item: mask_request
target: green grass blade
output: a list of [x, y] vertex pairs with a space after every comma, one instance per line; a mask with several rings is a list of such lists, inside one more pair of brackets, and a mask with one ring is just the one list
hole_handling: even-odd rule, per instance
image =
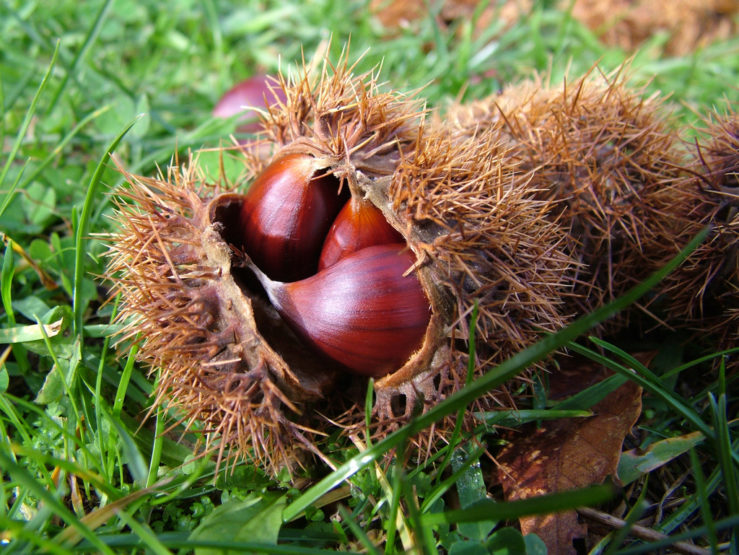
[[55, 466], [86, 481], [91, 483], [103, 492], [110, 498], [114, 500], [122, 495], [106, 481], [105, 478], [94, 473], [94, 472], [75, 461], [71, 461], [48, 454], [24, 445], [13, 445], [13, 452], [17, 455], [27, 457], [36, 463]]
[[727, 411], [727, 399], [725, 393], [721, 393], [717, 402], [712, 395], [708, 395], [711, 406], [713, 425], [716, 432], [715, 451], [723, 477], [724, 487], [730, 510], [732, 514], [739, 514], [739, 491], [737, 487], [737, 478], [736, 465], [732, 464], [732, 459], [731, 436], [729, 426]]
[[[52, 71], [56, 62], [59, 49], [59, 41], [57, 44], [52, 59], [32, 100], [29, 108], [26, 113], [10, 152], [0, 175], [0, 188], [4, 184], [7, 174], [20, 148], [21, 144], [35, 113], [37, 104], [47, 84]], [[14, 197], [18, 181], [7, 191], [0, 207], [0, 216], [2, 216]]]
[[645, 500], [647, 492], [647, 480], [642, 486], [638, 498], [626, 515], [623, 526], [615, 530], [611, 535], [611, 541], [603, 555], [615, 555], [618, 548], [626, 538], [632, 528], [637, 522], [649, 507], [649, 505]]
[[564, 410], [583, 409], [591, 407], [602, 400], [629, 380], [625, 377], [617, 374], [608, 377], [603, 380], [568, 398], [554, 404], [551, 408], [553, 410]]
[[418, 498], [414, 488], [409, 481], [403, 481], [402, 486], [403, 494], [408, 512], [408, 519], [410, 527], [414, 534], [415, 543], [414, 547], [417, 553], [424, 555], [438, 554], [438, 552], [431, 528], [423, 525], [421, 511], [418, 505]]
[[421, 512], [426, 513], [431, 506], [446, 493], [449, 488], [456, 483], [460, 476], [464, 474], [471, 465], [477, 463], [485, 451], [485, 447], [478, 447], [466, 458], [462, 465], [448, 477], [438, 484], [425, 498], [421, 508]]
[[149, 527], [139, 522], [124, 510], [120, 510], [118, 514], [119, 518], [140, 538], [147, 551], [159, 555], [171, 555], [172, 552], [164, 545]]
[[356, 521], [353, 516], [343, 505], [339, 505], [338, 510], [343, 522], [349, 526], [349, 528], [355, 536], [366, 549], [368, 553], [375, 555], [380, 555], [380, 552], [372, 542]]
[[8, 327], [0, 329], [0, 344], [11, 344], [37, 341], [56, 336], [62, 331], [62, 327], [63, 319], [47, 324], [24, 325]]
[[395, 538], [397, 531], [397, 521], [399, 513], [400, 499], [402, 484], [402, 479], [405, 473], [403, 468], [397, 465], [393, 469], [391, 496], [387, 521], [388, 525], [386, 532], [386, 553], [394, 548], [395, 542]]
[[522, 410], [511, 410], [495, 411], [487, 413], [475, 413], [475, 416], [490, 426], [518, 427], [528, 423], [547, 420], [555, 420], [565, 418], [584, 418], [593, 416], [593, 412], [588, 410], [580, 410], [532, 409], [530, 410], [524, 409]]
[[[619, 551], [619, 555], [633, 555], [661, 553], [663, 548], [668, 548], [678, 542], [699, 538], [705, 538], [709, 532], [708, 526], [702, 526], [697, 528], [673, 535], [666, 539], [634, 547], [627, 548]], [[739, 527], [739, 515], [735, 515], [719, 520], [714, 523], [715, 530], [719, 531], [727, 529], [734, 529]], [[719, 554], [719, 551], [714, 552]]]
[[439, 524], [453, 524], [465, 522], [475, 522], [492, 520], [499, 521], [540, 514], [547, 514], [570, 510], [585, 506], [597, 505], [612, 499], [616, 492], [615, 486], [606, 484], [593, 486], [570, 491], [551, 494], [521, 500], [505, 502], [496, 502], [492, 500], [483, 500], [466, 509], [461, 509], [423, 515], [421, 519], [424, 526], [431, 526]]
[[721, 356], [723, 356], [739, 352], [739, 346], [734, 348], [728, 349], [709, 354], [695, 359], [674, 368], [666, 372], [662, 375], [662, 379], [666, 379], [675, 375], [679, 374], [685, 370]]
[[[160, 544], [171, 549], [183, 549], [187, 553], [192, 553], [199, 548], [214, 550], [220, 550], [224, 553], [254, 553], [274, 555], [336, 555], [336, 550], [305, 547], [292, 544], [285, 544], [277, 545], [253, 542], [220, 541], [191, 539], [179, 533], [159, 534], [157, 538]], [[117, 548], [141, 548], [148, 547], [137, 536], [130, 534], [120, 534], [122, 535], [101, 536], [101, 540]], [[89, 552], [90, 545], [82, 542], [79, 548]], [[356, 551], [340, 551], [349, 555], [363, 555]]]
[[80, 299], [82, 286], [84, 248], [83, 244], [89, 223], [97, 188], [110, 155], [117, 147], [121, 141], [140, 117], [137, 117], [125, 127], [122, 131], [109, 145], [100, 160], [90, 180], [80, 217], [78, 221], [75, 236], [75, 257], [73, 295], [73, 304], [75, 332], [81, 336], [83, 329], [83, 312], [84, 308]]
[[163, 434], [165, 418], [162, 414], [161, 408], [156, 413], [154, 440], [149, 465], [148, 475], [146, 483], [146, 487], [151, 487], [156, 481], [161, 458], [164, 440]]
[[136, 483], [143, 487], [146, 483], [148, 478], [148, 467], [137, 445], [117, 415], [111, 414], [104, 405], [101, 409], [103, 414], [115, 429], [120, 439], [125, 457], [125, 461], [130, 472]]
[[418, 431], [446, 416], [450, 415], [480, 396], [508, 380], [530, 365], [543, 359], [550, 353], [572, 341], [580, 335], [628, 306], [650, 290], [681, 263], [707, 236], [710, 228], [706, 228], [692, 239], [687, 246], [661, 269], [614, 301], [580, 318], [559, 332], [545, 337], [532, 346], [526, 348], [426, 412], [407, 425], [391, 434], [368, 450], [357, 454], [305, 492], [284, 509], [283, 516], [285, 521], [292, 520], [324, 494], [371, 463]]
[[71, 76], [76, 69], [79, 62], [82, 57], [92, 45], [95, 41], [99, 34], [106, 16], [112, 4], [112, 0], [106, 0], [98, 12], [92, 26], [88, 31], [82, 44], [66, 71], [63, 79], [56, 91], [47, 110], [47, 114], [51, 113], [56, 106], [59, 99], [63, 93]]
[[16, 463], [0, 449], [0, 465], [5, 471], [9, 473], [18, 484], [30, 491], [52, 509], [54, 513], [59, 517], [68, 525], [72, 527], [102, 552], [108, 554], [113, 555], [113, 552], [105, 544], [101, 542], [91, 530], [83, 523], [49, 491], [34, 477], [24, 468], [20, 465]]
[[100, 108], [90, 113], [77, 123], [73, 128], [54, 148], [42, 161], [24, 180], [20, 188], [23, 189], [40, 175], [56, 158], [70, 141], [90, 122], [109, 110], [112, 106], [108, 105]]
[[130, 382], [137, 353], [139, 349], [139, 344], [134, 344], [131, 348], [121, 375], [116, 392], [112, 411], [114, 416], [119, 417], [121, 413], [127, 390]]
[[707, 531], [707, 536], [713, 553], [718, 553], [718, 540], [716, 526], [712, 515], [707, 491], [705, 485], [705, 479], [698, 456], [695, 450], [691, 448], [690, 456], [697, 493], [697, 496], [700, 502], [700, 507], [702, 515]]
[[[706, 436], [710, 438], [715, 442], [717, 436], [713, 428], [704, 422], [696, 412], [685, 403], [680, 400], [672, 393], [664, 389], [661, 385], [632, 372], [627, 368], [601, 355], [597, 352], [574, 343], [569, 343], [568, 348], [577, 353], [585, 356], [592, 360], [601, 364], [621, 374], [635, 382], [647, 391], [659, 397], [691, 423]], [[735, 461], [739, 461], [739, 453], [732, 452], [732, 457]]]
[[1, 554], [7, 553], [13, 555], [24, 552], [29, 553], [28, 549], [20, 551], [21, 546], [17, 544], [17, 540], [24, 540], [29, 544], [39, 548], [38, 552], [51, 553], [57, 555], [72, 555], [75, 553], [61, 546], [56, 542], [45, 538], [36, 531], [26, 527], [24, 522], [12, 519], [0, 513], [0, 529], [14, 539], [10, 540], [0, 551]]

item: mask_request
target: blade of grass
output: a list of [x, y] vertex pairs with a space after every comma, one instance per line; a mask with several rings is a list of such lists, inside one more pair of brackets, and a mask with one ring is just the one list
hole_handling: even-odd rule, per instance
[[[374, 467], [375, 477], [381, 487], [386, 498], [391, 498], [390, 506], [395, 506], [395, 509], [390, 511], [393, 520], [388, 521], [388, 530], [392, 529], [393, 541], [387, 541], [386, 545], [394, 543], [394, 533], [399, 530], [400, 539], [406, 551], [410, 550], [413, 545], [410, 528], [405, 518], [405, 515], [398, 511], [399, 504], [392, 501], [401, 492], [400, 482], [394, 483], [395, 490], [390, 484], [385, 473], [379, 464], [375, 463]], [[361, 440], [355, 436], [350, 436], [353, 443], [361, 452], [367, 449], [367, 445], [362, 444]], [[355, 506], [354, 510], [357, 514], [360, 510]], [[390, 532], [388, 532], [388, 539], [390, 536]], [[400, 467], [396, 466], [396, 470]]]
[[720, 356], [723, 356], [739, 352], [739, 347], [735, 347], [727, 350], [720, 351], [698, 358], [676, 367], [666, 372], [661, 376], [663, 380], [678, 374], [685, 370], [698, 365], [704, 362], [711, 360]]
[[727, 412], [727, 404], [726, 393], [722, 391], [717, 402], [713, 395], [709, 395], [713, 424], [716, 434], [716, 438], [714, 444], [715, 454], [718, 459], [723, 478], [724, 487], [730, 511], [733, 514], [739, 514], [739, 492], [737, 486], [736, 466], [732, 462], [731, 436], [730, 433]]
[[611, 535], [611, 541], [603, 555], [614, 555], [629, 533], [631, 529], [638, 521], [648, 508], [649, 504], [645, 501], [647, 492], [647, 479], [644, 483], [636, 501], [626, 515], [624, 526], [614, 531]]
[[76, 69], [79, 62], [82, 57], [96, 40], [99, 34], [106, 16], [112, 4], [112, 0], [106, 0], [101, 7], [97, 14], [93, 24], [86, 35], [83, 42], [65, 73], [64, 77], [56, 91], [46, 112], [47, 115], [53, 111], [58, 101], [65, 89], [70, 78]]
[[594, 326], [615, 314], [641, 297], [678, 266], [707, 236], [710, 228], [706, 228], [692, 239], [687, 246], [661, 269], [614, 301], [580, 318], [559, 332], [545, 337], [533, 345], [523, 350], [463, 388], [400, 429], [390, 434], [365, 452], [358, 453], [333, 472], [308, 489], [284, 509], [283, 516], [284, 521], [292, 520], [324, 494], [359, 471], [418, 431], [442, 418], [455, 412], [476, 398], [511, 378], [528, 366], [544, 358], [552, 351], [563, 346]]
[[115, 429], [119, 438], [125, 457], [127, 466], [135, 482], [140, 485], [146, 484], [148, 477], [148, 469], [145, 461], [137, 445], [118, 416], [110, 413], [104, 403], [101, 407], [102, 413]]
[[[22, 546], [18, 545], [18, 540], [25, 540], [29, 544], [39, 548], [38, 552], [49, 553], [60, 555], [74, 555], [74, 552], [66, 549], [58, 544], [54, 541], [45, 538], [35, 530], [29, 529], [25, 526], [25, 522], [14, 520], [0, 513], [0, 548], [6, 540], [5, 537], [11, 538], [5, 546], [0, 549], [0, 554], [8, 553], [13, 555], [21, 552]], [[25, 552], [29, 552], [26, 548]]]
[[602, 503], [612, 499], [617, 492], [613, 485], [605, 484], [514, 501], [504, 502], [498, 502], [488, 499], [478, 502], [466, 509], [461, 509], [422, 515], [421, 522], [426, 527], [441, 524], [454, 524], [462, 522], [475, 522], [491, 520], [499, 521], [540, 514], [549, 514]]
[[[669, 534], [678, 527], [683, 526], [694, 512], [700, 509], [700, 502], [697, 496], [689, 496], [685, 501], [678, 509], [667, 518], [654, 527], [658, 532]], [[721, 485], [721, 475], [720, 471], [717, 467], [711, 474], [705, 486], [705, 490], [709, 496], [714, 493]], [[739, 440], [733, 444], [733, 449], [739, 449]]]
[[367, 446], [372, 446], [371, 435], [371, 419], [374, 396], [374, 379], [370, 378], [367, 383], [367, 389], [365, 397], [365, 405], [364, 409], [365, 419], [365, 435]]
[[[661, 550], [682, 541], [698, 538], [705, 538], [709, 532], [707, 526], [702, 526], [691, 530], [673, 535], [668, 538], [663, 540], [625, 549], [619, 552], [619, 555], [636, 555], [644, 553], [650, 554], [663, 552]], [[717, 531], [739, 527], [739, 515], [735, 515], [719, 520], [714, 523], [715, 530]]]
[[595, 362], [599, 363], [629, 379], [633, 380], [646, 390], [664, 400], [675, 410], [681, 414], [703, 433], [708, 437], [714, 438], [714, 434], [712, 428], [705, 423], [692, 409], [679, 400], [672, 394], [664, 389], [658, 384], [653, 382], [637, 373], [631, 371], [631, 369], [619, 364], [595, 351], [573, 342], [567, 347], [575, 352], [584, 356]]
[[[7, 316], [8, 323], [11, 327], [16, 323], [15, 314], [12, 305], [12, 284], [15, 270], [13, 246], [13, 241], [8, 239], [3, 259], [2, 268], [0, 271], [0, 297]], [[12, 352], [19, 367], [22, 374], [27, 374], [31, 367], [26, 349], [23, 345], [15, 344], [12, 347]]]
[[380, 552], [372, 542], [356, 521], [353, 516], [343, 505], [338, 505], [338, 511], [341, 517], [343, 523], [347, 524], [349, 528], [362, 545], [366, 548], [368, 553], [375, 555], [380, 555]]
[[622, 375], [617, 374], [608, 377], [601, 381], [570, 397], [552, 405], [551, 410], [558, 410], [585, 409], [593, 406], [602, 400], [629, 380]]
[[[402, 487], [401, 481], [404, 474], [404, 470], [400, 465], [396, 465], [393, 469], [392, 486], [390, 489], [391, 496], [387, 520], [388, 524], [386, 532], [386, 553], [391, 552], [394, 548], [395, 542], [395, 538], [398, 528], [398, 522], [404, 525], [404, 515], [401, 515], [399, 510], [400, 506], [400, 498]], [[409, 534], [409, 532], [406, 528], [405, 532]], [[408, 541], [401, 538], [401, 541]]]
[[128, 387], [131, 377], [137, 353], [139, 349], [139, 345], [136, 342], [131, 348], [121, 375], [116, 392], [112, 412], [116, 417], [120, 416]]
[[[717, 437], [713, 428], [704, 422], [696, 412], [674, 394], [664, 389], [660, 383], [653, 382], [639, 374], [632, 372], [627, 368], [592, 350], [575, 343], [571, 341], [568, 348], [593, 360], [629, 378], [654, 395], [659, 397], [689, 421], [705, 435], [715, 442]], [[739, 453], [731, 452], [732, 458], [739, 463]], [[653, 376], [652, 372], [647, 373]]]
[[[51, 416], [41, 407], [34, 403], [19, 397], [6, 393], [0, 396], [0, 408], [13, 411], [15, 407], [20, 407], [25, 411], [35, 414], [41, 420], [43, 420], [43, 426], [61, 435], [86, 457], [86, 460], [94, 460], [87, 446], [74, 432], [63, 426], [56, 419]], [[28, 445], [32, 445], [32, 435], [23, 435]], [[49, 477], [46, 484], [53, 483]], [[23, 428], [18, 429], [23, 434]]]
[[108, 162], [108, 158], [128, 132], [141, 116], [137, 116], [134, 120], [129, 123], [109, 145], [100, 160], [90, 180], [80, 217], [77, 226], [75, 236], [75, 259], [73, 289], [74, 330], [80, 337], [83, 332], [83, 307], [80, 299], [82, 286], [84, 248], [83, 243], [89, 222], [97, 187]]
[[164, 438], [163, 435], [165, 418], [162, 414], [161, 406], [159, 407], [156, 413], [156, 417], [154, 437], [154, 442], [152, 446], [152, 450], [150, 459], [148, 475], [146, 482], [146, 486], [152, 486], [156, 480], [161, 459]]
[[77, 123], [73, 128], [54, 148], [42, 161], [24, 180], [20, 188], [23, 189], [40, 175], [54, 160], [69, 142], [91, 121], [97, 118], [111, 108], [109, 104], [90, 113]]
[[707, 536], [713, 553], [718, 553], [718, 540], [716, 526], [711, 511], [705, 484], [705, 479], [700, 462], [695, 449], [691, 449], [689, 453], [695, 482], [697, 495], [699, 499], [700, 503], [701, 514], [707, 531]]
[[64, 522], [82, 536], [90, 541], [100, 552], [113, 555], [112, 550], [99, 540], [93, 532], [82, 522], [33, 476], [24, 468], [20, 465], [16, 463], [0, 449], [0, 463], [3, 469], [11, 475], [16, 482], [33, 493], [38, 498], [53, 510], [54, 514], [61, 518]]
[[475, 416], [490, 426], [496, 426], [517, 427], [531, 422], [567, 418], [581, 418], [593, 416], [593, 412], [588, 410], [556, 410], [552, 409], [530, 410], [525, 409], [521, 410], [513, 410], [497, 411], [485, 413], [475, 413]]
[[[52, 71], [56, 62], [59, 49], [59, 43], [58, 40], [50, 63], [26, 113], [23, 121], [16, 136], [15, 142], [11, 148], [0, 176], [0, 188], [4, 184], [7, 174], [17, 154], [21, 144], [35, 113], [38, 101], [47, 84]], [[0, 207], [0, 216], [2, 216], [14, 197], [17, 184], [17, 180], [11, 188], [7, 191]]]
[[54, 466], [64, 470], [70, 474], [73, 474], [86, 481], [91, 483], [103, 492], [109, 497], [113, 499], [120, 497], [120, 493], [114, 488], [102, 477], [77, 463], [48, 454], [39, 451], [23, 445], [12, 445], [12, 451], [17, 455], [28, 457], [37, 463]]
[[[157, 534], [157, 538], [163, 546], [173, 549], [184, 549], [186, 553], [191, 553], [200, 548], [215, 550], [225, 553], [252, 553], [282, 555], [335, 555], [336, 550], [305, 547], [292, 544], [277, 545], [253, 542], [215, 541], [190, 539], [179, 533]], [[123, 534], [112, 536], [101, 536], [101, 540], [108, 542], [108, 544], [117, 548], [140, 548], [147, 547], [140, 538], [131, 534]], [[349, 555], [362, 555], [359, 551], [340, 551]], [[89, 551], [90, 546], [83, 542], [79, 548]]]
[[431, 528], [423, 525], [421, 513], [415, 488], [410, 481], [404, 481], [402, 484], [403, 497], [405, 500], [408, 513], [408, 519], [411, 525], [410, 528], [414, 531], [415, 543], [412, 553], [418, 553], [423, 555], [438, 554], [438, 552]]
[[[154, 487], [139, 489], [104, 506], [98, 508], [85, 515], [79, 522], [89, 529], [94, 530], [105, 524], [109, 520], [117, 514], [120, 514], [122, 510], [138, 500], [156, 493], [159, 486], [167, 483], [168, 479], [164, 479]], [[55, 536], [55, 541], [61, 544], [74, 545], [80, 542], [83, 536], [78, 528], [66, 528]]]
[[421, 507], [421, 512], [426, 513], [431, 506], [440, 498], [441, 498], [452, 485], [456, 483], [460, 476], [466, 472], [471, 465], [479, 461], [480, 457], [485, 453], [485, 448], [481, 446], [475, 449], [465, 460], [463, 464], [454, 472], [448, 477], [437, 485], [431, 492], [427, 494]]
[[[99, 463], [101, 471], [105, 472], [108, 466], [105, 460], [107, 451], [104, 448], [104, 435], [103, 416], [101, 410], [101, 403], [97, 402], [94, 404], [96, 429], [95, 441], [100, 459]], [[95, 387], [92, 393], [95, 399], [102, 399], [102, 385], [106, 359], [110, 346], [111, 338], [111, 334], [107, 334], [104, 339], [97, 371], [96, 376]], [[120, 301], [120, 295], [117, 295], [114, 302], [110, 317], [109, 324], [113, 324], [118, 313], [118, 309]], [[111, 475], [106, 475], [107, 480], [111, 479]]]
[[147, 552], [151, 552], [160, 555], [171, 555], [172, 552], [165, 546], [148, 526], [139, 522], [124, 510], [120, 510], [117, 514], [123, 523], [124, 523], [142, 540]]
[[[469, 385], [474, 380], [474, 372], [476, 361], [476, 326], [479, 308], [476, 300], [471, 314], [469, 323], [468, 354], [468, 364], [465, 385]], [[442, 461], [436, 473], [437, 478], [441, 478], [443, 472], [450, 462], [454, 450], [459, 443], [465, 411], [468, 405], [462, 405], [457, 412], [454, 429], [450, 439], [445, 458]]]

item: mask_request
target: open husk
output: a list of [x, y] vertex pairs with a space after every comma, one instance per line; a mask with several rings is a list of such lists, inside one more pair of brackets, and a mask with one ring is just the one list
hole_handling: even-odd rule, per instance
[[[476, 104], [452, 108], [445, 118], [427, 118], [423, 104], [411, 96], [381, 90], [374, 74], [354, 76], [344, 57], [335, 68], [327, 62], [289, 81], [279, 78], [286, 98], [263, 116], [261, 139], [236, 152], [243, 158], [247, 177], [258, 174], [269, 161], [292, 152], [312, 155], [319, 172], [334, 174], [351, 193], [372, 202], [405, 240], [417, 261], [408, 271], [416, 273], [431, 307], [430, 321], [421, 345], [406, 362], [376, 382], [372, 430], [381, 436], [465, 385], [468, 378], [468, 321], [477, 306], [477, 341], [474, 370], [477, 375], [643, 278], [647, 270], [682, 247], [694, 228], [681, 229], [691, 212], [681, 203], [672, 214], [670, 206], [678, 197], [685, 206], [701, 196], [685, 179], [675, 138], [658, 115], [658, 101], [629, 91], [621, 79], [587, 77], [561, 88], [529, 84]], [[155, 404], [175, 407], [186, 427], [201, 427], [207, 449], [259, 462], [273, 472], [299, 461], [307, 451], [321, 456], [318, 438], [337, 424], [352, 430], [364, 426], [362, 403], [366, 381], [311, 353], [285, 324], [249, 273], [249, 260], [233, 234], [242, 194], [251, 180], [232, 186], [222, 178], [211, 184], [192, 159], [156, 179], [127, 175], [129, 187], [122, 192], [117, 215], [118, 229], [110, 239], [110, 275], [121, 295], [120, 320], [126, 323], [124, 338], [139, 342], [138, 358], [159, 374]], [[515, 404], [505, 388], [476, 400], [464, 420], [472, 425], [472, 413]], [[455, 428], [451, 417], [414, 440], [425, 452]]]

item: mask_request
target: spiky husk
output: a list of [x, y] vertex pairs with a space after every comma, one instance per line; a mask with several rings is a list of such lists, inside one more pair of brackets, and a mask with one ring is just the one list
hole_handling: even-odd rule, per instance
[[727, 349], [735, 347], [739, 341], [739, 118], [735, 112], [728, 111], [723, 114], [716, 113], [705, 119], [705, 126], [701, 131], [702, 139], [693, 146], [689, 175], [685, 179], [686, 185], [699, 191], [701, 202], [696, 205], [690, 215], [694, 228], [712, 225], [712, 232], [704, 244], [697, 249], [676, 272], [666, 278], [663, 290], [669, 301], [667, 312], [671, 322], [679, 321], [682, 325], [703, 333], [708, 332], [718, 337], [722, 346]]
[[604, 43], [632, 51], [660, 32], [667, 35], [663, 48], [668, 55], [686, 55], [715, 41], [728, 38], [736, 34], [737, 29], [736, 16], [739, 12], [739, 5], [733, 0], [579, 0], [572, 6], [572, 15], [595, 32]]
[[[676, 139], [658, 112], [659, 101], [628, 90], [620, 77], [587, 76], [561, 89], [533, 83], [508, 90], [487, 101], [451, 110], [445, 120], [425, 122], [423, 106], [411, 97], [381, 91], [373, 73], [354, 77], [344, 57], [335, 68], [326, 62], [290, 81], [280, 77], [286, 100], [270, 108], [262, 120], [262, 139], [241, 149], [248, 175], [257, 174], [272, 158], [295, 152], [313, 155], [320, 171], [336, 175], [354, 194], [369, 199], [404, 237], [418, 259], [414, 268], [431, 304], [432, 316], [422, 345], [403, 366], [375, 383], [374, 433], [382, 435], [462, 387], [467, 379], [467, 321], [476, 303], [479, 311], [474, 371], [478, 374], [596, 305], [616, 296], [680, 248], [697, 230], [694, 205], [703, 195], [685, 175]], [[118, 209], [119, 230], [111, 239], [110, 272], [121, 295], [121, 321], [128, 322], [124, 338], [140, 341], [139, 359], [160, 372], [155, 406], [168, 403], [178, 408], [187, 427], [203, 421], [207, 448], [233, 451], [274, 471], [307, 451], [319, 454], [315, 437], [336, 423], [350, 430], [364, 427], [364, 413], [352, 397], [344, 406], [336, 400], [353, 388], [344, 386], [325, 401], [339, 374], [308, 354], [242, 272], [248, 258], [234, 246], [229, 228], [240, 201], [227, 184], [209, 184], [192, 162], [155, 180], [128, 176], [131, 185]], [[464, 420], [472, 426], [471, 414], [514, 404], [505, 389], [478, 399]], [[424, 452], [456, 427], [450, 417], [414, 440]]]
[[656, 267], [653, 262], [674, 256], [700, 229], [691, 214], [700, 199], [700, 192], [684, 180], [684, 152], [657, 95], [647, 97], [627, 87], [623, 70], [608, 76], [593, 72], [571, 83], [553, 87], [539, 80], [512, 87], [489, 99], [454, 109], [446, 119], [462, 138], [482, 127], [488, 127], [520, 162], [520, 168], [529, 178], [528, 183], [538, 198], [548, 200], [552, 208], [548, 217], [556, 218], [568, 227], [569, 251], [582, 264], [571, 310], [581, 314], [614, 298], [646, 277]]
[[[476, 329], [475, 376], [536, 341], [545, 331], [554, 331], [567, 323], [572, 315], [566, 312], [564, 300], [572, 293], [577, 264], [565, 251], [567, 236], [563, 225], [542, 216], [552, 210], [548, 201], [538, 199], [508, 148], [488, 128], [461, 139], [448, 129], [435, 127], [420, 134], [416, 149], [400, 163], [388, 190], [375, 189], [368, 194], [379, 203], [388, 203], [392, 221], [403, 222], [407, 242], [419, 256], [419, 272], [437, 315], [442, 315], [445, 335], [438, 341], [434, 357], [425, 373], [420, 366], [410, 365], [378, 381], [376, 410], [380, 416], [378, 428], [382, 434], [403, 422], [421, 405], [431, 406], [464, 386], [468, 373], [468, 320], [476, 305], [478, 313]], [[515, 405], [507, 389], [503, 388], [475, 400], [466, 415], [464, 425], [474, 426], [473, 414]], [[429, 452], [436, 440], [447, 436], [455, 428], [455, 418], [447, 418], [415, 439], [421, 452]]]
[[[353, 193], [369, 199], [403, 235], [419, 260], [415, 269], [432, 306], [431, 321], [421, 348], [400, 368], [376, 383], [375, 431], [382, 434], [408, 419], [417, 405], [430, 406], [464, 385], [467, 378], [467, 320], [476, 301], [479, 305], [477, 373], [536, 340], [543, 331], [556, 329], [569, 319], [561, 310], [562, 300], [572, 289], [572, 268], [577, 264], [563, 251], [566, 235], [560, 225], [540, 216], [550, 210], [547, 200], [536, 200], [495, 135], [483, 132], [462, 141], [447, 129], [424, 128], [421, 103], [401, 94], [380, 92], [375, 75], [354, 76], [345, 61], [335, 68], [326, 64], [289, 82], [280, 77], [286, 100], [264, 115], [262, 139], [242, 149], [247, 173], [254, 175], [271, 159], [292, 152], [308, 153], [319, 161], [319, 169], [339, 177]], [[323, 429], [331, 421], [315, 424], [319, 412], [351, 429], [364, 424], [364, 415], [354, 405], [343, 413], [321, 400], [337, 377], [331, 372], [321, 381], [315, 368], [284, 346], [295, 338], [276, 322], [277, 315], [250, 287], [240, 271], [245, 255], [230, 244], [229, 224], [237, 198], [225, 184], [208, 185], [193, 162], [155, 180], [129, 176], [130, 186], [116, 218], [121, 228], [111, 239], [110, 271], [122, 300], [121, 321], [128, 322], [124, 338], [140, 341], [139, 359], [160, 372], [155, 406], [168, 403], [178, 408], [187, 427], [203, 421], [208, 448], [233, 449], [241, 456], [261, 460], [274, 471], [304, 449], [316, 452], [314, 428]], [[478, 411], [512, 404], [503, 392], [478, 400]], [[450, 420], [418, 440], [427, 446], [454, 428]]]
[[153, 408], [164, 405], [173, 410], [187, 429], [198, 427], [203, 433], [206, 451], [217, 450], [219, 462], [233, 450], [275, 472], [285, 464], [293, 464], [299, 451], [313, 449], [315, 432], [307, 426], [311, 419], [298, 420], [303, 402], [320, 397], [331, 385], [331, 371], [291, 368], [267, 343], [255, 324], [255, 306], [243, 294], [231, 274], [232, 253], [221, 237], [213, 212], [222, 204], [212, 200], [227, 198], [218, 185], [209, 184], [198, 168], [197, 162], [192, 160], [181, 167], [171, 166], [166, 177], [146, 178], [126, 174], [130, 186], [120, 191], [116, 201], [118, 230], [110, 238], [108, 276], [116, 283], [113, 293], [122, 296], [118, 320], [125, 324], [119, 340], [138, 342], [137, 359], [159, 374]]
[[[562, 299], [571, 291], [575, 262], [563, 252], [566, 236], [560, 226], [540, 216], [549, 210], [547, 200], [537, 201], [524, 181], [519, 179], [515, 162], [493, 134], [481, 133], [461, 143], [448, 129], [419, 126], [418, 102], [388, 103], [393, 96], [378, 92], [372, 80], [351, 78], [347, 69], [342, 66], [330, 75], [325, 66], [316, 85], [308, 74], [290, 85], [284, 82], [287, 100], [264, 120], [264, 133], [275, 146], [276, 156], [295, 151], [308, 153], [324, 161], [325, 169], [348, 183], [352, 193], [370, 200], [403, 236], [418, 258], [416, 271], [431, 303], [433, 314], [423, 345], [404, 366], [377, 382], [376, 424], [380, 434], [397, 426], [421, 406], [430, 406], [462, 386], [466, 381], [467, 321], [475, 301], [479, 304], [477, 373], [530, 344], [546, 330], [555, 330], [569, 319], [562, 309]], [[511, 404], [510, 399], [500, 393], [478, 401], [480, 411]], [[363, 415], [351, 410], [338, 420], [349, 428], [363, 424]], [[382, 110], [367, 110], [367, 106], [383, 106]], [[444, 426], [436, 428], [436, 434], [443, 434]]]

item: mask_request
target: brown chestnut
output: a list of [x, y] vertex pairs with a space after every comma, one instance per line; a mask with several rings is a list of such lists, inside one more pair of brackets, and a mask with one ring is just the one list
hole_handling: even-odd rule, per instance
[[346, 255], [372, 245], [399, 243], [404, 242], [401, 234], [390, 225], [380, 210], [367, 200], [353, 196], [344, 206], [338, 214], [325, 239], [321, 253], [318, 266], [319, 271], [335, 263]]
[[244, 197], [240, 212], [241, 237], [245, 251], [256, 265], [270, 278], [281, 281], [295, 281], [315, 273], [320, 253], [325, 236], [344, 201], [344, 197], [339, 195], [339, 181], [333, 175], [321, 173], [313, 156], [302, 154], [290, 154], [275, 160], [258, 176]]
[[292, 283], [283, 283], [272, 281], [257, 273], [272, 303], [291, 328], [315, 349], [358, 374], [379, 377], [401, 367], [415, 350], [420, 348], [430, 317], [429, 303], [415, 274], [403, 275], [414, 263], [415, 257], [402, 243], [367, 247], [346, 256], [333, 265], [306, 279]]

